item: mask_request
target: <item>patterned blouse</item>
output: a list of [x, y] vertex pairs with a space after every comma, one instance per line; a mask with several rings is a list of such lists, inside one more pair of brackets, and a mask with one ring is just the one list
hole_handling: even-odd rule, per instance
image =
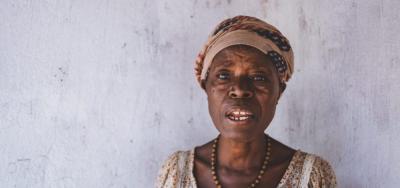
[[[328, 162], [316, 155], [307, 153], [300, 150], [297, 150], [291, 160], [288, 167], [278, 185], [277, 188], [296, 188], [300, 187], [319, 188], [332, 188], [336, 187], [336, 178], [334, 172]], [[163, 165], [159, 172], [156, 184], [156, 188], [197, 188], [196, 181], [193, 174], [194, 158], [194, 149], [187, 151], [178, 151], [169, 156]]]

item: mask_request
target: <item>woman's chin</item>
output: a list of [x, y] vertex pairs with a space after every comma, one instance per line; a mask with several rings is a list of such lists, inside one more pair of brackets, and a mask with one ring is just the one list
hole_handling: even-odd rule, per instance
[[223, 126], [221, 130], [220, 128], [221, 134], [221, 135], [227, 138], [238, 140], [248, 140], [255, 137], [253, 136], [256, 135], [258, 131], [263, 132], [262, 130], [258, 130], [258, 127], [256, 123], [257, 122], [252, 119], [250, 119], [246, 121], [237, 121], [226, 118], [223, 124]]

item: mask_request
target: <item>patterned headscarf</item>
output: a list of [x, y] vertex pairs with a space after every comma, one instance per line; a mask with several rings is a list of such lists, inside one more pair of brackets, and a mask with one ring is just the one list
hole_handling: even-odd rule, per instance
[[222, 21], [211, 34], [201, 52], [199, 53], [195, 63], [195, 72], [197, 80], [201, 86], [202, 81], [206, 80], [210, 66], [215, 55], [220, 51], [229, 46], [240, 44], [248, 45], [256, 48], [265, 53], [272, 61], [279, 75], [280, 82], [284, 84], [289, 80], [293, 72], [294, 64], [293, 60], [294, 58], [292, 50], [288, 40], [284, 37], [280, 31], [273, 26], [257, 18], [248, 16], [236, 16]]

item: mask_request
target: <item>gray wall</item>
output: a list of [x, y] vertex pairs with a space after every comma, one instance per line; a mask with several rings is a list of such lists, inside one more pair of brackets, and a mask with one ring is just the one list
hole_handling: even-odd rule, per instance
[[65, 188], [98, 187], [152, 187], [158, 170], [163, 160], [175, 150], [185, 150], [204, 143], [217, 136], [207, 112], [206, 97], [195, 81], [193, 71], [193, 62], [208, 34], [217, 23], [225, 18], [239, 14], [251, 15], [264, 19], [277, 26], [291, 41], [295, 54], [295, 73], [278, 107], [276, 116], [268, 131], [271, 135], [294, 148], [318, 154], [330, 161], [336, 172], [340, 187], [395, 187], [399, 185], [400, 161], [399, 113], [400, 109], [400, 33], [400, 1], [395, 0], [335, 1], [307, 0], [221, 1], [188, 1], [172, 0], [156, 1], [140, 0], [57, 1], [1, 0], [0, 8], [0, 187]]

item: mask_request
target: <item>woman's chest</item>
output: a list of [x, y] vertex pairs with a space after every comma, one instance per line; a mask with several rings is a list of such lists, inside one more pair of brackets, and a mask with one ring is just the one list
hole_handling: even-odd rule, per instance
[[213, 175], [210, 169], [210, 166], [199, 161], [194, 160], [194, 167], [193, 172], [196, 182], [197, 188], [204, 188], [217, 187], [217, 180], [223, 187], [234, 188], [253, 187], [250, 185], [254, 184], [256, 188], [257, 187], [261, 187], [266, 188], [273, 187], [273, 188], [277, 187], [285, 173], [290, 161], [270, 166], [260, 178], [256, 178], [259, 174], [259, 169], [255, 169], [251, 172], [245, 174], [222, 169], [218, 171], [216, 176]]

